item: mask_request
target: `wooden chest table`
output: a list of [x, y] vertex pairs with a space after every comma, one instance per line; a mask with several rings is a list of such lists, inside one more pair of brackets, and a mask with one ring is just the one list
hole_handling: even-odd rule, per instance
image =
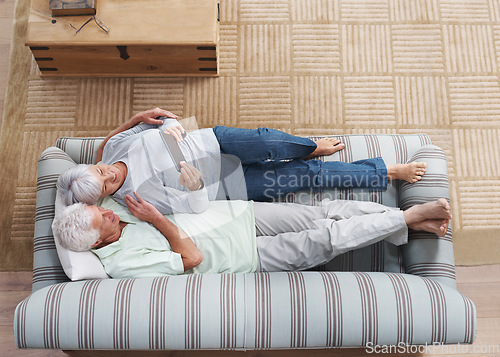
[[219, 11], [217, 0], [97, 0], [96, 17], [95, 21], [90, 15], [57, 17], [51, 17], [48, 0], [31, 0], [31, 10], [28, 23], [27, 44], [31, 49], [43, 75], [68, 76], [216, 76], [218, 72]]

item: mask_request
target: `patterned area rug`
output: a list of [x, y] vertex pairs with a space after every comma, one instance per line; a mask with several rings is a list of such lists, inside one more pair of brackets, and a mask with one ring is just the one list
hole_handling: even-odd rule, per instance
[[500, 239], [496, 233], [500, 227], [500, 71], [500, 0], [221, 0], [220, 45], [220, 78], [41, 78], [29, 51], [23, 44], [29, 1], [18, 0], [11, 65], [1, 138], [2, 186], [0, 219], [1, 229], [1, 270], [30, 269], [35, 210], [37, 158], [46, 147], [53, 145], [59, 136], [102, 136], [136, 112], [157, 106], [165, 108], [183, 117], [196, 116], [198, 127], [209, 127], [218, 124], [250, 128], [267, 126], [298, 135], [377, 133], [392, 134], [426, 133], [448, 154], [456, 262], [460, 265], [500, 263]]

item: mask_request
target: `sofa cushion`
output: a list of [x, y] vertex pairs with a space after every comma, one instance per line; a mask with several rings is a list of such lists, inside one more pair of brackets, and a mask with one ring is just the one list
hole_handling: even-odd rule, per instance
[[[257, 350], [303, 348], [389, 346], [419, 345], [438, 343], [473, 343], [476, 332], [476, 312], [474, 303], [452, 287], [427, 278], [405, 274], [344, 272], [274, 272], [245, 274], [205, 274], [133, 279], [109, 279], [62, 283], [41, 289], [19, 304], [14, 315], [14, 328], [17, 346], [24, 348], [46, 348], [70, 350], [110, 349], [145, 350], [206, 350], [199, 353], [188, 352], [187, 355], [205, 355], [207, 350], [222, 349], [228, 350], [251, 349]], [[117, 350], [116, 355], [128, 354]], [[335, 355], [336, 350], [328, 353]]]
[[[346, 135], [337, 137], [347, 145], [345, 149], [333, 155], [319, 158], [326, 161], [337, 160], [347, 162], [354, 161], [369, 157], [382, 156], [387, 163], [400, 163], [407, 162], [422, 146], [431, 143], [427, 135]], [[328, 264], [317, 269], [321, 270], [350, 271], [382, 271], [399, 273], [405, 271], [401, 249], [385, 242], [381, 242], [368, 247], [349, 252], [338, 257]], [[361, 189], [335, 189], [321, 190], [314, 192], [301, 192], [285, 196], [283, 201], [314, 205], [324, 199], [354, 199], [372, 201], [390, 206], [398, 206], [399, 182], [391, 182], [386, 192]], [[72, 160], [77, 163], [94, 163], [98, 147], [103, 138], [58, 138], [56, 146], [68, 153]], [[314, 140], [321, 137], [309, 137]]]

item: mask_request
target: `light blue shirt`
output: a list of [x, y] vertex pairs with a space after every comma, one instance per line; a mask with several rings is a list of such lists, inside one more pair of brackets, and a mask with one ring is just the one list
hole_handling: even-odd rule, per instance
[[[241, 201], [214, 201], [209, 203], [209, 208], [201, 214], [175, 214], [164, 216], [186, 232], [204, 256], [201, 264], [185, 273], [245, 273], [256, 272], [258, 260], [253, 202]], [[184, 268], [180, 254], [173, 252], [166, 238], [155, 227], [148, 223], [140, 221], [129, 212], [127, 208], [107, 196], [100, 206], [111, 210], [120, 217], [121, 221], [129, 223], [123, 230], [119, 240], [102, 248], [91, 250], [98, 256], [105, 268], [107, 274], [114, 278], [134, 278], [184, 274]]]
[[113, 243], [101, 248], [92, 250], [99, 258], [104, 267], [107, 274], [113, 278], [135, 278], [170, 275], [176, 275], [184, 273], [184, 268], [181, 255], [172, 251], [168, 242], [159, 231], [154, 231], [148, 223], [144, 222], [137, 222], [127, 224], [122, 231], [120, 239]]

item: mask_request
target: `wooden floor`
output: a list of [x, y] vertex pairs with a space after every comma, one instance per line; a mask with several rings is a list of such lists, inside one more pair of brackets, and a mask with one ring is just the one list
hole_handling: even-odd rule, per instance
[[[457, 267], [457, 275], [458, 289], [465, 295], [473, 300], [476, 306], [478, 319], [478, 329], [475, 344], [461, 346], [453, 345], [436, 348], [433, 353], [413, 354], [408, 355], [435, 356], [500, 356], [500, 265], [493, 266]], [[121, 351], [90, 351], [68, 352], [45, 350], [20, 350], [15, 347], [13, 328], [13, 317], [15, 308], [18, 303], [31, 293], [31, 272], [5, 272], [0, 274], [0, 356], [63, 356], [67, 354], [74, 356], [143, 356], [144, 352], [125, 353]], [[158, 352], [147, 354], [153, 356], [184, 357], [262, 357], [324, 357], [333, 355], [332, 350], [309, 350], [307, 351], [265, 351], [230, 352], [210, 351], [186, 352], [180, 351]], [[367, 356], [376, 354], [362, 349], [334, 349], [335, 355], [344, 356]], [[388, 357], [396, 354], [383, 354]], [[397, 354], [399, 356], [406, 354]]]

